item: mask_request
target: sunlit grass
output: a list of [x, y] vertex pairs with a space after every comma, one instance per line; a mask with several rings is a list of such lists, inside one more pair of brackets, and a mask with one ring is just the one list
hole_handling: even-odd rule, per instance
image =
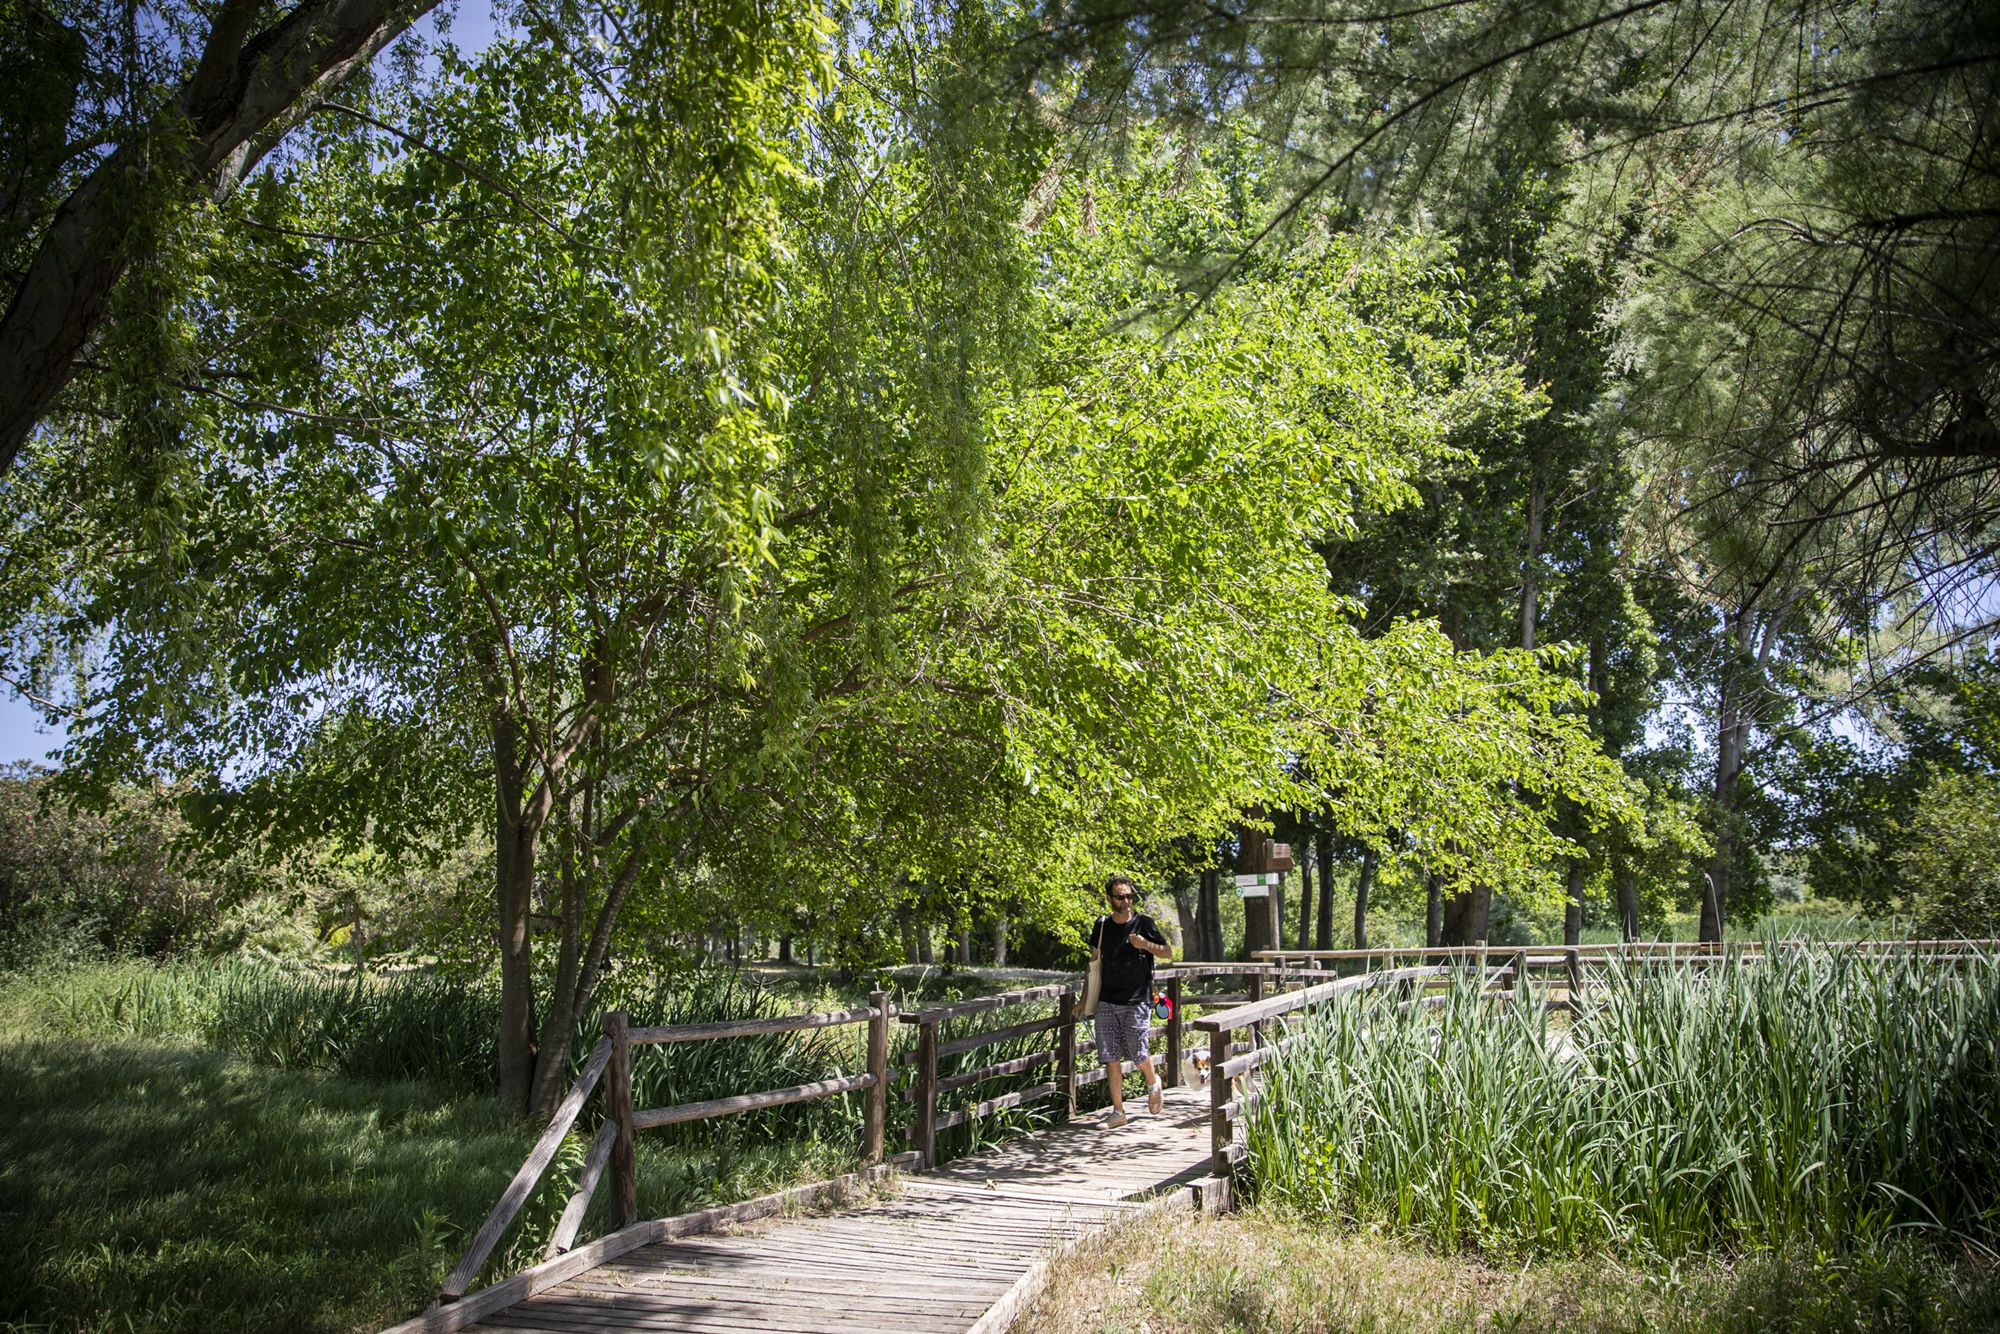
[[1592, 1248], [1668, 1258], [1717, 1250], [1849, 1250], [1907, 1232], [1992, 1245], [2000, 1234], [2000, 994], [1994, 960], [1957, 968], [1817, 947], [1738, 967], [1613, 969], [1590, 993], [1596, 1006], [1551, 1037], [1533, 1005], [1497, 1006], [1461, 986], [1440, 1011], [1343, 1001], [1325, 1006], [1291, 1028], [1299, 1040], [1273, 1067], [1248, 1129], [1253, 1178], [1260, 1194], [1311, 1216], [1407, 1231], [1447, 1250], [1471, 1245], [1490, 1252], [1571, 1253]]
[[1890, 1334], [2000, 1329], [2000, 1272], [1979, 1255], [1943, 1254], [1933, 1248], [1898, 1246], [1837, 1258], [1794, 1252], [1663, 1265], [1625, 1262], [1601, 1252], [1508, 1265], [1466, 1254], [1443, 1255], [1407, 1241], [1316, 1224], [1288, 1210], [1264, 1208], [1222, 1219], [1179, 1215], [1127, 1225], [1097, 1236], [1055, 1263], [1047, 1290], [1013, 1327], [1025, 1334], [1293, 1334], [1297, 1331], [1365, 1331], [1400, 1334], [1483, 1334], [1487, 1331], [1559, 1331], [1563, 1334]]

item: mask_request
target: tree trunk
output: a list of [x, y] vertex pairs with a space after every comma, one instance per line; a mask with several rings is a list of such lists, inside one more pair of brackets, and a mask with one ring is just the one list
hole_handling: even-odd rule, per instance
[[973, 949], [972, 945], [973, 933], [969, 921], [960, 925], [958, 945], [959, 964], [966, 967], [973, 966]]
[[1617, 896], [1621, 935], [1624, 940], [1633, 941], [1639, 938], [1639, 916], [1636, 874], [1621, 858], [1614, 866], [1613, 878]]
[[1009, 947], [1009, 932], [1010, 924], [1008, 915], [1004, 912], [996, 915], [993, 922], [992, 935], [994, 958], [993, 963], [996, 968], [1008, 967]]
[[781, 934], [779, 938], [777, 963], [788, 965], [793, 962], [793, 936], [789, 934]]
[[1741, 685], [1731, 671], [1725, 675], [1722, 698], [1718, 714], [1718, 744], [1713, 796], [1716, 813], [1715, 850], [1704, 873], [1699, 938], [1705, 942], [1721, 942], [1724, 933], [1727, 903], [1736, 845], [1735, 813], [1738, 787], [1743, 765], [1743, 746], [1748, 728], [1741, 701]]
[[1297, 948], [1304, 950], [1312, 948], [1310, 943], [1313, 918], [1314, 890], [1314, 869], [1309, 849], [1302, 847], [1299, 858], [1300, 890], [1297, 934]]
[[161, 192], [147, 188], [148, 156], [218, 200], [226, 198], [303, 110], [309, 109], [432, 6], [436, 0], [306, 0], [263, 32], [249, 36], [260, 6], [253, 0], [228, 0], [216, 11], [196, 70], [155, 126], [138, 129], [139, 140], [167, 138], [173, 119], [186, 124], [185, 152], [175, 155], [168, 143], [123, 142], [78, 184], [55, 212], [0, 321], [0, 474], [9, 468], [19, 448], [77, 369], [78, 359], [99, 331], [111, 294], [149, 229], [135, 211]]
[[500, 973], [500, 1027], [498, 1037], [498, 1092], [503, 1105], [525, 1111], [529, 1106], [536, 1056], [533, 1034], [534, 1005], [530, 919], [537, 839], [535, 830], [507, 824], [504, 819], [496, 839], [495, 901]]
[[1467, 946], [1479, 944], [1486, 939], [1492, 891], [1490, 886], [1482, 882], [1452, 896], [1444, 903], [1440, 943], [1446, 946]]
[[1430, 948], [1441, 946], [1443, 938], [1442, 876], [1434, 872], [1426, 875], [1426, 945]]
[[1354, 949], [1369, 949], [1366, 921], [1371, 890], [1378, 866], [1378, 855], [1374, 847], [1366, 847], [1364, 851], [1357, 883], [1353, 921], [1354, 929]]
[[1190, 895], [1190, 881], [1185, 871], [1176, 871], [1170, 883], [1170, 890], [1181, 926], [1181, 939], [1174, 942], [1178, 948], [1179, 956], [1184, 959], [1194, 959], [1199, 937], [1199, 918]]
[[1584, 858], [1572, 858], [1569, 864], [1567, 875], [1565, 909], [1564, 942], [1568, 947], [1581, 944], [1582, 914], [1582, 897], [1585, 888], [1586, 862]]
[[1323, 950], [1332, 949], [1333, 903], [1331, 893], [1331, 869], [1334, 864], [1332, 834], [1324, 831], [1317, 836], [1315, 852], [1319, 867], [1320, 893], [1317, 916], [1314, 948]]
[[1530, 651], [1536, 648], [1539, 610], [1539, 566], [1543, 542], [1546, 501], [1546, 483], [1540, 466], [1535, 466], [1528, 501], [1526, 553], [1524, 561], [1520, 619], [1521, 647]]
[[1200, 931], [1198, 959], [1215, 962], [1222, 959], [1222, 935], [1219, 906], [1219, 869], [1212, 868], [1202, 872], [1200, 879], [1199, 900], [1200, 907], [1199, 922]]
[[922, 965], [931, 965], [935, 963], [934, 953], [933, 928], [928, 922], [920, 921], [916, 924], [917, 962]]
[[898, 910], [897, 919], [902, 941], [906, 966], [920, 963], [913, 912], [911, 908], [905, 907]]
[[1785, 613], [1797, 595], [1785, 597], [1777, 609], [1760, 615], [1753, 607], [1739, 610], [1731, 619], [1730, 634], [1738, 651], [1724, 667], [1721, 678], [1717, 720], [1717, 755], [1713, 796], [1717, 816], [1715, 852], [1705, 871], [1702, 898], [1700, 940], [1713, 943], [1723, 940], [1737, 836], [1735, 817], [1739, 786], [1753, 715], [1754, 700]]

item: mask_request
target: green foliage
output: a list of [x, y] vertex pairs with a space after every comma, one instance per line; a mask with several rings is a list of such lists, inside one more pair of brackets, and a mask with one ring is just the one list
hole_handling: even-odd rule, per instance
[[1919, 793], [1914, 813], [1904, 829], [1895, 862], [1909, 890], [1908, 908], [1920, 931], [1938, 937], [1989, 938], [2000, 932], [2000, 779], [1987, 775], [1941, 772]]
[[238, 856], [218, 863], [189, 856], [187, 831], [169, 790], [121, 788], [99, 809], [76, 809], [61, 800], [46, 774], [20, 767], [0, 777], [0, 966], [13, 967], [109, 954], [163, 957], [202, 952], [227, 939], [229, 909], [269, 883], [250, 858]]
[[1803, 947], [1705, 972], [1671, 968], [1614, 973], [1591, 984], [1607, 1004], [1576, 1017], [1570, 1028], [1548, 1030], [1530, 1005], [1495, 1008], [1460, 984], [1442, 1011], [1334, 1003], [1294, 1025], [1298, 1040], [1274, 1067], [1248, 1132], [1258, 1190], [1313, 1215], [1410, 1231], [1448, 1249], [1470, 1244], [1495, 1252], [1568, 1253], [1600, 1246], [1663, 1259], [1712, 1250], [1866, 1247], [1905, 1230], [1991, 1243], [1999, 1229], [2000, 1145], [1989, 1110], [2000, 1015], [1993, 959], [1958, 968], [1831, 947]]

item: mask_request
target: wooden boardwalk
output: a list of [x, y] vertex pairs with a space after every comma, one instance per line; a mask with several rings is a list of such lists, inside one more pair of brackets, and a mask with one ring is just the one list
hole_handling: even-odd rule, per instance
[[882, 1197], [828, 1214], [751, 1223], [729, 1233], [679, 1238], [631, 1250], [465, 1328], [514, 1334], [609, 1334], [613, 1331], [725, 1331], [741, 1334], [838, 1331], [953, 1332], [1002, 1328], [1040, 1274], [1039, 1264], [1069, 1242], [1209, 1173], [1211, 1147], [1209, 1094], [1199, 1087], [1170, 1090], [1161, 1116], [1144, 1115], [1142, 1099], [1129, 1100], [1138, 1112], [1125, 1127], [1105, 1128], [1098, 1113], [919, 1174], [905, 1175]]

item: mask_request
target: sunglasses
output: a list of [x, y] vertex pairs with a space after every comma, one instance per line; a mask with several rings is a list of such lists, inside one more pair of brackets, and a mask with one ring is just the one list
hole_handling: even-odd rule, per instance
[[1135, 896], [1130, 893], [1117, 893], [1109, 896], [1113, 901], [1131, 901]]

